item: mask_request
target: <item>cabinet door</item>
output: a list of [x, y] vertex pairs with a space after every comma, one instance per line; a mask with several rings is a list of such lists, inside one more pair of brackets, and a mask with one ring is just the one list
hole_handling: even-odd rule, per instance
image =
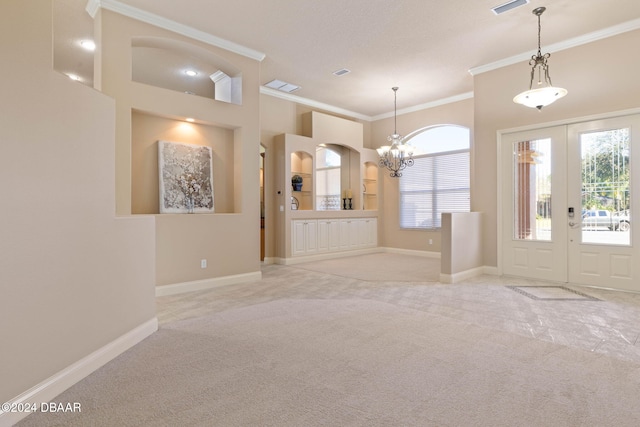
[[368, 236], [368, 219], [359, 219], [356, 221], [357, 227], [357, 247], [362, 248], [367, 247]]
[[344, 220], [339, 220], [339, 250], [348, 250], [350, 246], [349, 236], [350, 236], [349, 230], [350, 224], [350, 220], [342, 219]]
[[333, 219], [328, 221], [329, 235], [329, 251], [339, 251], [341, 243], [341, 229], [340, 220]]
[[363, 245], [366, 247], [377, 247], [377, 218], [368, 218], [363, 220], [365, 225], [364, 226], [364, 232]]
[[291, 246], [292, 256], [303, 255], [306, 251], [305, 237], [306, 231], [306, 221], [302, 220], [292, 220]]
[[359, 229], [361, 220], [357, 219], [348, 220], [348, 228], [349, 238], [348, 236], [349, 244], [349, 249], [355, 249], [359, 248], [359, 237], [360, 233]]
[[318, 251], [318, 226], [316, 220], [305, 220], [305, 238], [306, 242], [305, 253], [307, 254], [314, 253]]
[[326, 252], [330, 250], [330, 221], [324, 220], [317, 220], [317, 252]]

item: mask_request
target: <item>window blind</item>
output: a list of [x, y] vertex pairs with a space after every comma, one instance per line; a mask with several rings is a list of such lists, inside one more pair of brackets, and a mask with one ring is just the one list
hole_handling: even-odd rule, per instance
[[470, 208], [470, 154], [468, 150], [453, 152], [448, 152], [416, 157], [414, 165], [404, 170], [400, 179], [400, 228], [420, 228], [429, 229], [441, 227], [441, 213], [446, 212], [468, 212]]

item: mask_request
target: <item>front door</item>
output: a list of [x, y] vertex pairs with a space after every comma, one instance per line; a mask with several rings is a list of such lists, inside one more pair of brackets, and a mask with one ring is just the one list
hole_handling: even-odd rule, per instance
[[633, 166], [640, 165], [640, 116], [626, 116], [618, 118], [504, 134], [500, 140], [501, 163], [501, 269], [503, 274], [516, 276], [626, 290], [640, 291], [640, 263], [639, 259], [640, 233], [634, 233], [633, 213], [638, 211], [640, 179]]
[[566, 209], [566, 128], [561, 126], [503, 135], [501, 141], [502, 221], [501, 225], [502, 237], [502, 272], [507, 275], [565, 282], [567, 278], [567, 229], [564, 213]]
[[573, 218], [568, 218], [568, 248], [569, 282], [625, 290], [640, 291], [640, 262], [638, 249], [640, 234], [635, 231], [632, 216], [638, 211], [640, 179], [636, 171], [640, 164], [640, 116], [628, 116], [618, 118], [581, 123], [568, 126], [568, 204], [574, 210]]

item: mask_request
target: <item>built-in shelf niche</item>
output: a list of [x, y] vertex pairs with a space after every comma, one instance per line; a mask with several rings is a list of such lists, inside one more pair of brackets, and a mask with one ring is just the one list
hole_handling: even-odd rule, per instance
[[[301, 191], [294, 190], [292, 184], [292, 196], [297, 202], [297, 210], [313, 210], [313, 156], [309, 153], [302, 151], [291, 152], [291, 165], [290, 178], [297, 174], [303, 178]], [[296, 205], [292, 201], [292, 208]]]
[[159, 185], [158, 140], [184, 143], [211, 147], [213, 159], [214, 214], [223, 213], [235, 213], [235, 193], [234, 180], [236, 163], [234, 162], [235, 132], [231, 129], [200, 123], [189, 123], [137, 110], [132, 110], [131, 117], [131, 214], [159, 214]]
[[378, 165], [372, 162], [364, 162], [363, 185], [363, 208], [366, 210], [378, 210]]

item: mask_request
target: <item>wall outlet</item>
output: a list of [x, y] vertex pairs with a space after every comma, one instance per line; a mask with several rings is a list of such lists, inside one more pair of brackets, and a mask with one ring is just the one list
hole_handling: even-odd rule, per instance
[[207, 267], [207, 261], [206, 259], [202, 259], [201, 262], [201, 268], [203, 269]]
[[429, 245], [432, 245], [433, 243], [433, 239], [429, 239]]

